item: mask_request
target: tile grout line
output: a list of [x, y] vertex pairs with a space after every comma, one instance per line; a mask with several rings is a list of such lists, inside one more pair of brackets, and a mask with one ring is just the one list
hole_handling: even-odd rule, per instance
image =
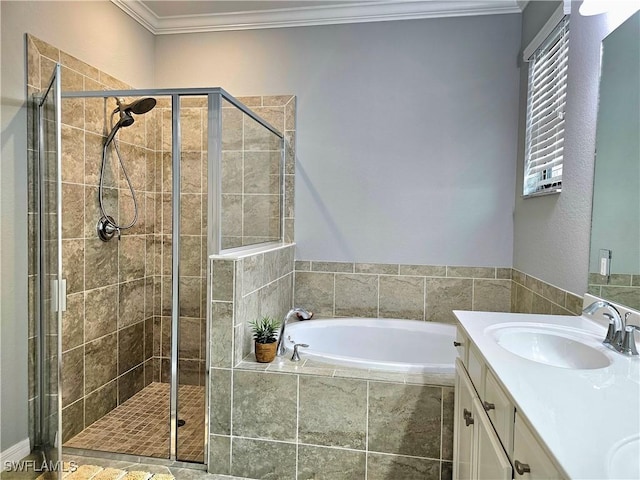
[[365, 480], [369, 479], [368, 478], [368, 474], [369, 452], [369, 401], [370, 385], [370, 381], [366, 379], [366, 407], [365, 440]]
[[296, 455], [295, 472], [295, 477], [297, 480], [299, 473], [299, 430], [300, 408], [300, 375], [296, 375], [297, 379], [296, 406], [296, 421], [295, 444]]

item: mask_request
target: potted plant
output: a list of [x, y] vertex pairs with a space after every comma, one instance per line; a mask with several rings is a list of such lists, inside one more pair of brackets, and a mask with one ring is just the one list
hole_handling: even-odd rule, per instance
[[265, 316], [259, 319], [249, 322], [252, 330], [255, 343], [255, 356], [257, 361], [261, 363], [268, 363], [274, 360], [276, 354], [277, 340], [276, 332], [277, 332], [279, 326], [279, 322], [273, 318], [268, 316]]

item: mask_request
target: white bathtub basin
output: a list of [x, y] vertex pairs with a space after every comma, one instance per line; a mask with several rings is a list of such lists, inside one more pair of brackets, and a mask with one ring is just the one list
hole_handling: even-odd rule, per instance
[[301, 357], [349, 367], [354, 367], [413, 373], [453, 373], [456, 351], [453, 343], [455, 336], [455, 325], [409, 320], [353, 318], [341, 318], [339, 319], [315, 319], [287, 324], [285, 335], [285, 346], [291, 351], [294, 343], [309, 344], [308, 348], [300, 349]]

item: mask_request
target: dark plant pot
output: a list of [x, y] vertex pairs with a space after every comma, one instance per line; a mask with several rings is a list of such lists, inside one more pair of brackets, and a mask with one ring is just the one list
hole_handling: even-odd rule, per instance
[[268, 363], [273, 361], [276, 355], [277, 342], [267, 343], [261, 343], [255, 342], [255, 355], [257, 362], [262, 363]]

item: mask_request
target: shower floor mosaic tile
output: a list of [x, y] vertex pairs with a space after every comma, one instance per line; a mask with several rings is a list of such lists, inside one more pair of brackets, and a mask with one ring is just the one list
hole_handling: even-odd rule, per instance
[[[170, 385], [166, 383], [158, 383], [154, 382], [71, 439], [63, 445], [67, 447], [160, 458], [168, 458], [170, 437], [169, 420]], [[185, 462], [204, 462], [204, 386], [180, 385], [178, 397], [178, 418], [186, 423], [178, 429], [178, 459]]]

